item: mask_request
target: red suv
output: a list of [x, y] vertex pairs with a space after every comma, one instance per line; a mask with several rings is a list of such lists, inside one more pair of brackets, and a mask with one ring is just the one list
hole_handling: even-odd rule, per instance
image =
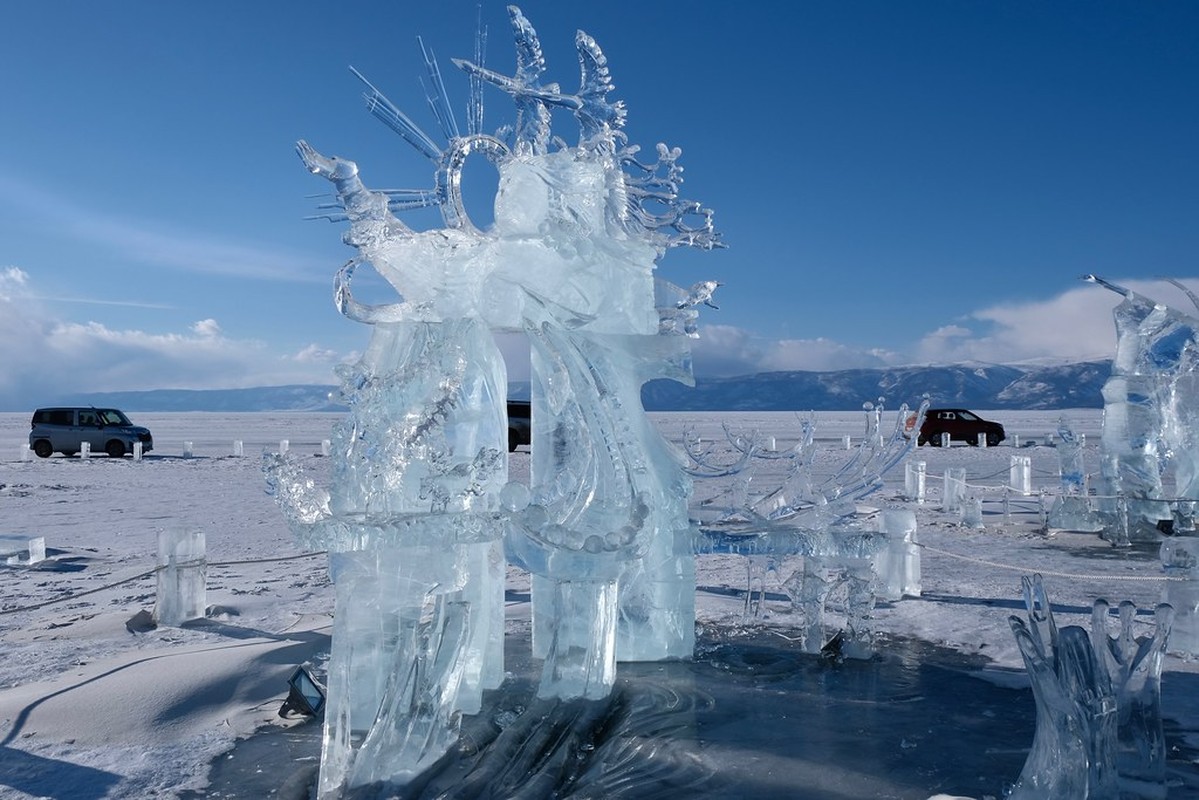
[[980, 434], [984, 435], [987, 446], [996, 446], [1005, 439], [1005, 431], [1001, 424], [983, 419], [968, 410], [960, 409], [933, 408], [927, 411], [916, 442], [920, 445], [929, 444], [935, 446], [941, 446], [942, 433], [948, 433], [951, 441], [965, 441], [974, 446], [978, 444]]

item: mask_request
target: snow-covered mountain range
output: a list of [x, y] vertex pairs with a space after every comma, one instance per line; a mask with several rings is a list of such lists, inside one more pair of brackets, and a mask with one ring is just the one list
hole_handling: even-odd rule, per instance
[[[977, 409], [1025, 409], [1102, 408], [1101, 387], [1111, 372], [1109, 360], [1051, 365], [1013, 365], [965, 364], [815, 372], [807, 371], [774, 372], [727, 378], [698, 378], [694, 388], [667, 381], [653, 381], [643, 390], [643, 402], [648, 410], [736, 411], [853, 410], [882, 397], [889, 408], [904, 403], [914, 407], [926, 392], [935, 405], [961, 406]], [[210, 411], [215, 412], [294, 411], [332, 411], [340, 409], [333, 385], [295, 385], [236, 389], [194, 390], [171, 389], [77, 394], [48, 399], [40, 405], [87, 404], [117, 407], [130, 412]], [[511, 397], [528, 398], [529, 383], [511, 383]]]

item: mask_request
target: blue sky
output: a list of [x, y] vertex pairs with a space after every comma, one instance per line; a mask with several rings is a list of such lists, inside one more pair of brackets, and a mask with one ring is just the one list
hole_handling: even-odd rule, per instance
[[[705, 310], [695, 363], [698, 375], [969, 360], [1108, 357], [1114, 350], [1113, 295], [1077, 280], [1091, 271], [1181, 305], [1182, 296], [1152, 279], [1199, 277], [1199, 4], [1184, 2], [745, 2], [608, 2], [585, 5], [539, 0], [521, 5], [541, 36], [551, 79], [573, 88], [579, 73], [572, 40], [577, 27], [593, 35], [607, 54], [617, 91], [629, 108], [628, 137], [649, 152], [659, 140], [683, 148], [684, 194], [712, 207], [729, 249], [712, 253], [670, 250], [660, 273], [680, 284], [719, 278], [718, 311]], [[337, 314], [330, 303], [332, 274], [353, 252], [340, 242], [343, 226], [305, 219], [328, 184], [304, 171], [292, 148], [302, 137], [322, 151], [355, 159], [370, 187], [429, 187], [433, 167], [366, 113], [353, 64], [432, 134], [436, 129], [420, 88], [419, 34], [440, 61], [452, 102], [465, 109], [466, 81], [448, 59], [473, 55], [478, 2], [80, 2], [10, 3], [0, 37], [0, 408], [25, 409], [47, 396], [82, 390], [225, 387], [333, 380], [332, 367], [364, 347], [368, 333]], [[503, 3], [483, 2], [488, 66], [510, 72], [514, 57]], [[509, 99], [487, 89], [485, 129], [511, 121]], [[574, 123], [559, 119], [555, 132], [573, 142]], [[494, 176], [467, 167], [484, 193]]]

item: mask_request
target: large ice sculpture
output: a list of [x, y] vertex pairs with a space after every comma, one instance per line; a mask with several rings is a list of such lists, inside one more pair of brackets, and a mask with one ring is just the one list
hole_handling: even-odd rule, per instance
[[[300, 465], [280, 455], [267, 458], [268, 479], [298, 536], [307, 544], [328, 548], [337, 601], [319, 795], [334, 796], [345, 787], [404, 784], [446, 751], [456, 736], [459, 713], [478, 711], [482, 692], [502, 680], [504, 553], [534, 574], [534, 647], [546, 659], [539, 695], [548, 698], [603, 698], [613, 686], [616, 656], [641, 660], [691, 656], [694, 633], [694, 573], [687, 506], [690, 484], [679, 459], [650, 425], [640, 405], [640, 385], [656, 377], [690, 381], [689, 337], [695, 335], [696, 306], [711, 302], [712, 280], [685, 290], [654, 277], [655, 264], [670, 246], [720, 247], [708, 210], [678, 196], [680, 151], [660, 145], [656, 164], [642, 164], [622, 133], [624, 106], [608, 99], [612, 86], [605, 57], [592, 38], [580, 32], [575, 40], [583, 75], [577, 94], [540, 81], [545, 68], [537, 35], [518, 9], [509, 7], [518, 60], [512, 77], [484, 68], [479, 47], [474, 62], [455, 61], [472, 79], [467, 134], [459, 134], [435, 61], [426, 51], [431, 105], [448, 143], [444, 150], [365, 79], [369, 110], [436, 165], [433, 190], [368, 190], [352, 161], [323, 155], [303, 141], [297, 148], [306, 168], [333, 183], [335, 197], [322, 216], [351, 225], [344, 240], [359, 252], [336, 276], [335, 303], [345, 316], [372, 326], [371, 342], [360, 362], [340, 370], [343, 396], [352, 410], [333, 436], [333, 485], [324, 491], [305, 479]], [[533, 486], [506, 483], [505, 369], [491, 332], [524, 331], [533, 347]], [[483, 232], [472, 223], [461, 200], [461, 169], [471, 153], [483, 154], [500, 172], [494, 226]], [[515, 127], [496, 137], [481, 132], [483, 82], [510, 94], [518, 109]], [[386, 279], [401, 296], [392, 304], [370, 305], [353, 296], [352, 277], [365, 264]], [[417, 233], [394, 214], [427, 205], [440, 208], [446, 227]], [[572, 111], [581, 129], [576, 147], [550, 137], [550, 109]]]
[[1119, 606], [1120, 630], [1114, 637], [1108, 635], [1108, 603], [1100, 599], [1094, 604], [1091, 633], [1075, 625], [1057, 629], [1040, 575], [1022, 579], [1028, 621], [1012, 615], [1010, 623], [1031, 681], [1037, 709], [1035, 738], [1022, 772], [1009, 797], [1015, 800], [1048, 800], [1055, 798], [1165, 797], [1165, 750], [1160, 709], [1160, 677], [1174, 612], [1168, 605], [1159, 605], [1155, 612], [1156, 624], [1153, 636], [1137, 638], [1132, 633], [1135, 605], [1127, 602]]
[[[1104, 422], [1102, 438], [1104, 496], [1119, 497], [1126, 506], [1126, 519], [1110, 519], [1119, 510], [1113, 501], [1104, 509], [1109, 516], [1104, 536], [1116, 544], [1127, 544], [1129, 540], [1156, 540], [1161, 526], [1173, 524], [1174, 512], [1163, 488], [1163, 464], [1174, 473], [1174, 497], [1190, 504], [1199, 498], [1199, 319], [1092, 275], [1085, 278], [1123, 296], [1114, 313], [1117, 335], [1117, 347], [1111, 376], [1104, 387]], [[1199, 297], [1179, 285], [1199, 308]]]

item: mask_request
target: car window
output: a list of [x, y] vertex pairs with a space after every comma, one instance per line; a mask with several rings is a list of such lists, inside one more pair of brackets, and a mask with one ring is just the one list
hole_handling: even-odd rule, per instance
[[104, 409], [99, 411], [101, 418], [106, 425], [129, 425], [130, 421], [123, 413], [115, 409]]
[[43, 422], [53, 425], [62, 425], [69, 426], [74, 424], [74, 412], [70, 409], [55, 409], [48, 411]]
[[961, 419], [969, 421], [976, 421], [980, 419], [970, 412], [964, 411], [959, 414]]
[[78, 425], [83, 426], [95, 427], [98, 423], [98, 418], [95, 412], [90, 410], [84, 410], [79, 412]]

